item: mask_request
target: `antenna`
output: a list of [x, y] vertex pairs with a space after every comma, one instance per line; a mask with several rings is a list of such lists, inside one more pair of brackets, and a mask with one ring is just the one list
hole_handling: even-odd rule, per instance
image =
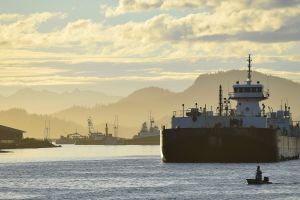
[[50, 120], [49, 119], [48, 126], [48, 130], [47, 139], [50, 139], [50, 135], [51, 131], [50, 133], [51, 128], [50, 124]]
[[116, 114], [114, 124], [114, 137], [118, 137], [118, 125], [119, 127], [118, 121], [118, 117]]
[[91, 116], [90, 116], [87, 121], [88, 121], [88, 125], [89, 133], [90, 135], [93, 131], [94, 132], [93, 122]]
[[263, 116], [265, 116], [265, 107], [266, 107], [264, 103], [262, 105]]
[[48, 140], [50, 136], [50, 119], [47, 124], [47, 119], [45, 120], [44, 135], [44, 140]]
[[105, 129], [105, 135], [108, 136], [108, 124], [106, 122]]
[[223, 94], [222, 85], [220, 85], [219, 88], [219, 116], [222, 116], [223, 108]]
[[252, 80], [251, 79], [251, 71], [252, 73], [251, 69], [251, 65], [252, 59], [251, 58], [251, 54], [249, 54], [249, 56], [247, 60], [248, 62], [248, 78], [247, 83], [250, 84], [251, 84]]
[[47, 130], [48, 132], [47, 127], [47, 123], [45, 119], [44, 130], [44, 140], [47, 140]]

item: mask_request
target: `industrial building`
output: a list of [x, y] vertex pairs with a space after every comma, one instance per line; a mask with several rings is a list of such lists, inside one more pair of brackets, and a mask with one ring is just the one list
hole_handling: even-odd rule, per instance
[[0, 147], [4, 145], [10, 144], [14, 144], [18, 142], [23, 139], [23, 134], [25, 131], [20, 130], [13, 128], [1, 125], [0, 126]]

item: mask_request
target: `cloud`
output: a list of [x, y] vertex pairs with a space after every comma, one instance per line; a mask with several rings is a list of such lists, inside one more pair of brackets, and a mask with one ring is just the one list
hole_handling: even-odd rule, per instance
[[90, 84], [94, 83], [100, 79], [94, 76], [74, 76], [70, 70], [54, 67], [42, 67], [20, 66], [0, 66], [1, 73], [0, 76], [0, 85], [5, 86], [26, 86], [49, 85], [71, 85], [86, 84]]
[[[174, 42], [187, 41], [191, 41], [195, 42], [197, 40], [206, 41], [235, 40], [249, 40], [248, 38], [252, 36], [254, 37], [260, 34], [271, 35], [269, 34], [279, 35], [278, 39], [287, 40], [282, 37], [285, 32], [290, 30], [291, 34], [297, 35], [296, 28], [286, 30], [287, 26], [290, 27], [297, 22], [298, 24], [299, 22], [300, 7], [267, 11], [251, 9], [240, 10], [240, 8], [230, 4], [231, 5], [223, 5], [215, 10], [217, 11], [213, 14], [200, 12], [201, 13], [192, 14], [179, 18], [174, 17], [167, 14], [162, 14], [154, 17], [142, 23], [136, 22], [137, 23], [131, 22], [114, 27], [114, 28], [124, 40], [129, 39], [133, 40], [134, 38], [140, 41], [170, 41]], [[265, 40], [256, 40], [257, 41], [262, 42]], [[294, 39], [298, 39], [297, 37], [293, 37]]]
[[300, 71], [289, 71], [279, 70], [275, 70], [268, 68], [255, 68], [255, 72], [256, 71], [266, 74], [275, 76], [288, 79], [292, 80], [296, 82], [300, 82]]
[[[193, 13], [182, 16], [175, 16], [169, 13], [159, 14], [142, 22], [127, 21], [116, 25], [87, 19], [80, 19], [73, 21], [69, 21], [61, 28], [44, 32], [40, 31], [40, 27], [49, 20], [53, 19], [59, 22], [67, 15], [63, 13], [38, 13], [27, 15], [10, 14], [0, 15], [6, 22], [0, 24], [0, 67], [21, 67], [36, 66], [53, 62], [73, 65], [80, 63], [149, 63], [153, 64], [153, 69], [144, 72], [148, 75], [140, 77], [135, 75], [115, 77], [77, 76], [66, 75], [59, 71], [42, 71], [46, 74], [39, 74], [42, 78], [32, 77], [22, 77], [23, 71], [19, 68], [9, 68], [18, 78], [17, 82], [7, 75], [6, 83], [27, 84], [88, 84], [101, 81], [108, 81], [125, 80], [132, 81], [155, 80], [173, 80], [177, 79], [192, 80], [200, 73], [188, 73], [166, 72], [157, 70], [156, 64], [173, 61], [183, 61], [190, 64], [202, 61], [212, 61], [225, 62], [232, 58], [242, 58], [250, 52], [261, 57], [256, 61], [260, 63], [271, 62], [268, 56], [276, 56], [283, 55], [279, 61], [300, 62], [297, 50], [300, 32], [297, 28], [300, 23], [300, 9], [296, 2], [290, 2], [289, 6], [272, 5], [270, 10], [255, 9], [259, 4], [248, 6], [237, 1], [226, 3], [202, 1], [150, 1], [149, 5], [140, 4], [139, 9], [154, 9], [160, 4], [159, 9], [164, 10], [178, 7], [194, 7], [196, 3], [202, 4], [213, 9], [204, 11], [200, 9]], [[292, 48], [297, 48], [294, 53], [289, 52]], [[131, 1], [124, 1], [128, 6]], [[41, 83], [44, 77], [45, 83]]]
[[15, 67], [9, 66], [11, 67], [6, 67], [0, 66], [0, 70], [1, 72], [0, 76], [1, 78], [6, 77], [32, 77], [37, 76], [54, 75], [58, 73], [66, 72], [68, 70], [63, 69], [47, 67], [32, 67], [28, 66], [24, 67]]
[[283, 8], [296, 6], [300, 4], [300, 0], [267, 0], [256, 0], [254, 1], [247, 1], [246, 3], [250, 6], [252, 6], [256, 8], [270, 9], [273, 8]]
[[127, 13], [128, 12], [137, 12], [143, 10], [155, 9], [160, 7], [162, 5], [163, 1], [161, 0], [150, 0], [146, 1], [140, 0], [120, 0], [119, 3], [118, 7], [114, 8], [106, 6], [102, 7], [102, 8], [104, 11], [106, 16], [115, 16]]
[[175, 9], [210, 9], [215, 10], [219, 8], [217, 7], [224, 6], [230, 6], [234, 4], [238, 5], [239, 9], [244, 9], [248, 8], [255, 9], [269, 9], [284, 8], [298, 6], [300, 2], [299, 0], [284, 0], [286, 1], [278, 0], [254, 0], [248, 1], [232, 0], [228, 1], [212, 0], [119, 0], [117, 7], [105, 6], [101, 6], [101, 8], [104, 13], [106, 17], [113, 17], [129, 13], [157, 10], [163, 11]]
[[2, 22], [6, 22], [15, 21], [24, 17], [23, 15], [17, 14], [3, 13], [5, 14], [0, 14], [0, 23]]
[[94, 81], [98, 79], [97, 78], [91, 77], [86, 77], [80, 76], [82, 77], [66, 76], [60, 76], [56, 75], [54, 76], [45, 76], [25, 77], [2, 77], [0, 80], [0, 85], [3, 86], [40, 86], [61, 85], [76, 85], [91, 84], [96, 82]]
[[198, 1], [192, 0], [119, 0], [117, 7], [103, 6], [101, 8], [103, 11], [106, 17], [113, 17], [129, 13], [130, 13], [155, 10], [155, 9], [166, 10], [175, 9], [190, 8], [209, 7], [214, 6], [220, 2], [221, 1], [215, 0], [196, 0]]
[[[299, 40], [300, 31], [293, 25], [299, 23], [300, 7], [281, 7], [268, 10], [250, 8], [240, 9], [245, 5], [236, 0], [231, 3], [217, 3], [213, 1], [199, 1], [198, 3], [214, 6], [214, 12], [199, 12], [180, 17], [175, 17], [169, 14], [160, 14], [149, 19], [144, 22], [126, 22], [122, 24], [110, 25], [88, 19], [82, 19], [68, 22], [63, 28], [44, 32], [39, 31], [40, 25], [53, 18], [59, 20], [66, 15], [62, 13], [37, 13], [21, 17], [10, 23], [0, 25], [0, 48], [3, 53], [0, 57], [6, 64], [18, 62], [15, 58], [22, 60], [26, 63], [45, 62], [52, 60], [70, 63], [95, 62], [161, 62], [172, 59], [181, 59], [194, 61], [200, 59], [208, 58], [212, 56], [239, 56], [262, 49], [266, 52], [280, 53], [293, 46], [289, 42]], [[156, 7], [160, 4], [165, 6], [169, 4], [187, 7], [193, 3], [186, 1], [163, 1], [153, 0], [144, 5], [145, 1], [139, 1], [141, 7]], [[135, 5], [136, 1], [123, 1], [124, 5]]]
[[47, 76], [43, 75], [35, 76], [18, 76], [14, 77], [8, 76], [2, 76], [0, 80], [0, 86], [38, 86], [61, 85], [74, 85], [95, 84], [101, 82], [125, 81], [132, 81], [143, 82], [152, 81], [181, 80], [193, 80], [200, 74], [196, 73], [183, 73], [167, 72], [159, 76], [124, 76], [108, 77], [86, 76], [57, 75]]
[[127, 75], [122, 75], [122, 73], [117, 73], [116, 75], [112, 76], [105, 75], [99, 72], [92, 75], [88, 73], [80, 73], [83, 72], [89, 72], [87, 71], [77, 71], [77, 73], [69, 69], [64, 69], [57, 67], [32, 67], [28, 66], [8, 67], [0, 66], [1, 73], [0, 76], [0, 86], [32, 86], [67, 85], [78, 85], [95, 84], [103, 82], [127, 81], [140, 82], [157, 81], [180, 80], [193, 80], [198, 77], [199, 74], [204, 73], [198, 70], [190, 72], [183, 72], [165, 71], [161, 68], [148, 68], [139, 70], [143, 73], [137, 74], [137, 70], [129, 70]]
[[[145, 73], [142, 75], [134, 75], [136, 71], [131, 71], [130, 70], [131, 74], [122, 76], [105, 76], [101, 75], [85, 76], [78, 76], [74, 74], [64, 73], [69, 71], [67, 71], [55, 68], [42, 68], [37, 67], [25, 68], [12, 68], [10, 69], [1, 67], [0, 69], [4, 72], [1, 76], [0, 82], [0, 86], [39, 86], [62, 85], [86, 85], [97, 84], [103, 82], [129, 81], [134, 82], [173, 81], [189, 80], [191, 81], [195, 80], [199, 75], [206, 73], [211, 73], [215, 71], [211, 70], [195, 70], [190, 72], [174, 71], [165, 71], [160, 68], [149, 68], [141, 70]], [[275, 70], [268, 68], [255, 68], [255, 71], [280, 77], [290, 79], [297, 82], [300, 82], [300, 72], [294, 71]], [[223, 69], [222, 71], [227, 71]]]
[[11, 47], [15, 48], [30, 47], [38, 46], [46, 41], [47, 34], [43, 34], [38, 31], [38, 27], [43, 23], [53, 18], [64, 18], [66, 15], [62, 13], [55, 13], [45, 12], [43, 13], [37, 13], [31, 14], [27, 16], [23, 16], [15, 14], [8, 14], [9, 18], [14, 18], [15, 20], [10, 23], [4, 24], [0, 24], [0, 48]]

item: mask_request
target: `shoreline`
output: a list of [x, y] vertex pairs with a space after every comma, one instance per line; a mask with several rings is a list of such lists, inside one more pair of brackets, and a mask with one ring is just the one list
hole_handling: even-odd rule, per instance
[[3, 153], [10, 153], [12, 151], [0, 150], [0, 154]]
[[5, 153], [10, 151], [6, 151], [6, 149], [22, 149], [39, 148], [54, 148], [61, 147], [61, 145], [55, 145], [50, 142], [51, 141], [45, 140], [40, 140], [32, 138], [26, 138], [21, 140], [16, 143], [8, 144], [0, 144], [0, 153]]

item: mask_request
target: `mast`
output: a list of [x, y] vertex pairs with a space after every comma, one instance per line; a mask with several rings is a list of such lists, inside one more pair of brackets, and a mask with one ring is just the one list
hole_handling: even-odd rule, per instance
[[220, 85], [219, 88], [219, 116], [222, 116], [223, 108], [223, 94], [222, 85]]
[[149, 116], [150, 122], [150, 130], [151, 130], [153, 126], [154, 120], [152, 117], [152, 114], [151, 111]]
[[114, 137], [118, 137], [118, 128], [119, 124], [118, 121], [118, 117], [116, 114], [114, 124]]
[[91, 135], [94, 130], [92, 118], [90, 116], [87, 121], [88, 121], [88, 123], [89, 135]]
[[47, 119], [45, 120], [44, 135], [44, 140], [48, 140], [50, 137], [50, 119], [47, 124]]
[[251, 71], [252, 73], [251, 69], [251, 65], [252, 59], [251, 58], [251, 54], [249, 54], [249, 56], [247, 60], [248, 62], [248, 75], [247, 84], [249, 84], [250, 85], [252, 81], [251, 78]]

